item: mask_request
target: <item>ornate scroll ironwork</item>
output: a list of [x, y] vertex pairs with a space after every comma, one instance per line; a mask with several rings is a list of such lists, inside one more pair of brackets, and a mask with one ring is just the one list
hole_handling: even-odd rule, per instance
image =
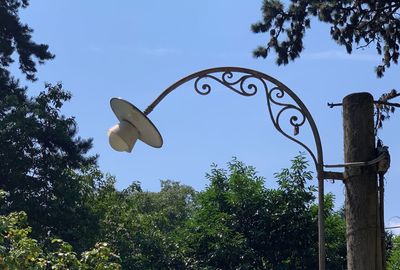
[[[234, 92], [243, 96], [252, 96], [256, 94], [261, 87], [266, 93], [268, 109], [270, 116], [275, 128], [284, 136], [302, 146], [311, 156], [315, 164], [318, 174], [323, 174], [322, 170], [323, 160], [321, 142], [317, 128], [314, 121], [305, 105], [302, 102], [289, 88], [277, 80], [263, 73], [254, 70], [236, 67], [223, 67], [204, 70], [190, 75], [177, 82], [168, 88], [145, 110], [145, 114], [150, 113], [157, 104], [167, 95], [179, 86], [189, 81], [194, 80], [194, 90], [201, 95], [208, 95], [212, 89], [212, 82], [215, 82], [226, 87]], [[316, 151], [316, 155], [305, 143], [294, 137], [300, 132], [300, 128], [306, 123], [309, 123], [312, 132], [314, 136]], [[283, 129], [280, 122], [283, 115], [291, 111], [292, 114], [289, 119], [289, 123], [293, 128], [295, 134], [291, 135]], [[288, 96], [292, 99], [292, 103], [287, 103], [282, 101]], [[281, 108], [274, 114], [273, 106]], [[273, 84], [274, 87], [268, 88], [269, 83]]]
[[[302, 103], [300, 104], [293, 104], [280, 102], [277, 100], [285, 98], [286, 91], [277, 86], [270, 89], [271, 90], [266, 89], [267, 100], [268, 108], [272, 121], [276, 129], [282, 134], [289, 139], [297, 143], [303, 147], [311, 156], [315, 163], [317, 169], [318, 171], [318, 162], [316, 157], [312, 150], [306, 145], [301, 141], [294, 137], [300, 133], [300, 128], [308, 121], [315, 136], [313, 128], [307, 116], [307, 111], [301, 107]], [[293, 136], [289, 134], [282, 128], [280, 123], [281, 117], [285, 112], [291, 111], [295, 111], [291, 115], [289, 119], [289, 123], [294, 129]], [[272, 109], [273, 105], [281, 107], [275, 115]], [[318, 152], [318, 144], [320, 144], [320, 139], [316, 137], [316, 146]], [[317, 133], [316, 126], [314, 131]], [[294, 113], [298, 113], [299, 117]]]
[[194, 88], [196, 92], [202, 95], [206, 95], [210, 93], [212, 88], [210, 84], [201, 82], [205, 79], [211, 79], [225, 86], [231, 90], [241, 95], [246, 96], [252, 96], [256, 94], [258, 90], [256, 84], [252, 83], [245, 83], [255, 77], [251, 75], [243, 75], [238, 79], [234, 80], [234, 73], [230, 71], [226, 71], [222, 73], [221, 78], [214, 75], [208, 74], [201, 76], [197, 77], [194, 84]]

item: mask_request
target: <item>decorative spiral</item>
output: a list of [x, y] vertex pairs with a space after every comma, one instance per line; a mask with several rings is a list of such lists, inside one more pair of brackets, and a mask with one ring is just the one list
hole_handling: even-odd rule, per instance
[[[194, 88], [197, 93], [201, 95], [208, 95], [212, 89], [212, 82], [215, 82], [243, 96], [253, 96], [258, 92], [259, 88], [264, 90], [266, 94], [268, 109], [271, 119], [275, 127], [282, 135], [304, 147], [314, 160], [317, 170], [321, 175], [323, 163], [322, 147], [318, 131], [315, 123], [311, 115], [306, 107], [296, 94], [279, 81], [263, 73], [254, 70], [237, 67], [220, 67], [203, 70], [189, 75], [181, 79], [166, 89], [161, 94], [144, 112], [147, 116], [159, 102], [175, 89], [185, 83], [194, 80]], [[315, 140], [316, 156], [311, 149], [294, 136], [299, 134], [301, 128], [306, 122], [309, 124]], [[280, 118], [284, 113], [289, 115], [289, 123], [294, 129], [293, 135], [290, 135], [281, 128]], [[268, 90], [268, 84], [272, 84], [272, 88]], [[279, 109], [274, 111], [272, 107], [276, 107]]]
[[[290, 104], [277, 101], [277, 99], [283, 99], [285, 96], [285, 91], [279, 87], [277, 86], [275, 86], [268, 91], [268, 90], [266, 90], [267, 98], [269, 101], [276, 105], [285, 107], [288, 106], [294, 106]], [[275, 92], [275, 96], [274, 98], [274, 94]]]
[[[269, 90], [267, 85], [268, 79], [252, 74], [240, 73], [240, 76], [235, 76], [236, 74], [232, 70], [227, 70], [217, 73], [208, 73], [200, 75], [195, 78], [194, 87], [196, 92], [202, 95], [208, 95], [212, 89], [210, 82], [205, 82], [208, 78], [243, 96], [252, 96], [256, 94], [260, 85], [264, 88], [267, 98], [268, 109], [270, 114], [271, 119], [276, 129], [286, 137], [304, 147], [310, 154], [317, 164], [317, 161], [315, 156], [309, 147], [294, 137], [300, 133], [300, 129], [306, 122], [309, 116], [305, 111], [304, 106], [292, 92], [284, 87], [276, 85]], [[281, 116], [285, 113], [292, 113], [289, 117], [289, 123], [293, 128], [293, 135], [288, 134], [281, 126]], [[273, 105], [280, 108], [276, 113], [272, 109]], [[292, 101], [289, 103], [283, 100], [287, 97]]]
[[[300, 127], [304, 125], [308, 119], [308, 115], [304, 108], [302, 107], [302, 103], [299, 104], [292, 96], [290, 96], [292, 100], [294, 99], [294, 104], [289, 103], [280, 101], [284, 99], [287, 92], [283, 89], [282, 90], [279, 86], [275, 86], [269, 90], [266, 89], [267, 102], [270, 115], [272, 121], [276, 129], [286, 137], [295, 142], [299, 144], [303, 147], [308, 151], [317, 165], [317, 160], [314, 154], [311, 149], [299, 140], [295, 138], [300, 132]], [[281, 126], [281, 116], [286, 113], [290, 113], [289, 122], [293, 129], [293, 135], [289, 135]], [[282, 107], [275, 113], [272, 109], [273, 105], [274, 106]]]
[[237, 79], [234, 79], [234, 73], [230, 71], [226, 71], [219, 74], [220, 78], [215, 75], [206, 74], [196, 78], [194, 84], [194, 88], [196, 92], [202, 95], [208, 95], [211, 91], [212, 87], [211, 87], [210, 83], [203, 81], [209, 79], [213, 80], [221, 84], [231, 90], [241, 95], [246, 96], [252, 96], [256, 94], [258, 90], [257, 84], [249, 80], [255, 80], [260, 83], [266, 88], [266, 83], [260, 78], [250, 74], [243, 75]]

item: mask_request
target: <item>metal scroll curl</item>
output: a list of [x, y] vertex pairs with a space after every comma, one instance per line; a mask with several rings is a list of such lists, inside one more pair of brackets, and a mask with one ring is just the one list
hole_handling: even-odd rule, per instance
[[[285, 94], [286, 92], [278, 86], [276, 86], [270, 89], [266, 88], [266, 92], [268, 108], [269, 113], [274, 126], [279, 132], [287, 138], [295, 142], [303, 147], [311, 156], [316, 165], [318, 164], [317, 159], [312, 150], [306, 145], [298, 139], [294, 137], [300, 133], [300, 128], [308, 121], [307, 114], [308, 112], [303, 109], [301, 105], [282, 102], [279, 100], [283, 100], [286, 96]], [[288, 134], [281, 126], [281, 118], [285, 113], [289, 115], [289, 123], [293, 128], [293, 135]], [[278, 112], [274, 112], [272, 108], [274, 106], [279, 107]]]
[[[181, 85], [194, 80], [194, 90], [201, 95], [208, 95], [212, 90], [214, 82], [226, 87], [234, 92], [243, 96], [253, 96], [260, 90], [264, 90], [266, 94], [269, 114], [274, 125], [277, 130], [286, 137], [302, 146], [311, 156], [315, 163], [318, 174], [322, 176], [322, 170], [323, 162], [321, 141], [314, 120], [306, 107], [298, 97], [285, 85], [276, 79], [258, 71], [239, 67], [218, 67], [204, 70], [194, 73], [181, 79], [166, 89], [161, 94], [144, 112], [147, 115], [170, 93]], [[316, 154], [306, 145], [298, 139], [293, 137], [300, 132], [300, 127], [304, 125], [308, 121], [313, 134], [316, 146]], [[294, 127], [295, 135], [290, 135], [281, 128], [281, 123], [282, 115], [290, 112], [293, 114], [289, 119], [289, 124]], [[272, 109], [272, 106], [281, 108], [276, 115]], [[294, 102], [288, 103], [282, 102], [287, 96]], [[272, 88], [268, 90], [268, 84], [273, 84]]]
[[[233, 68], [222, 70], [212, 70], [212, 72], [203, 72], [194, 78], [194, 90], [201, 95], [208, 95], [212, 90], [212, 81], [216, 82], [226, 87], [234, 92], [244, 96], [253, 96], [260, 90], [264, 90], [266, 94], [269, 113], [274, 126], [281, 134], [303, 147], [310, 155], [315, 163], [317, 171], [322, 163], [322, 149], [320, 142], [318, 131], [312, 118], [306, 107], [296, 95], [288, 88], [273, 78], [261, 73], [249, 70], [244, 71]], [[294, 137], [299, 134], [301, 128], [307, 121], [310, 125], [316, 142], [317, 155], [305, 144], [297, 138]], [[289, 119], [289, 123], [293, 128], [294, 131], [293, 135], [285, 131], [281, 124], [284, 115], [290, 114]], [[274, 86], [269, 89], [267, 84], [271, 82]], [[279, 107], [278, 112], [273, 111], [273, 107]], [[287, 103], [287, 97], [291, 99], [292, 103]]]
[[231, 90], [241, 95], [246, 96], [252, 96], [256, 94], [258, 90], [257, 84], [252, 81], [252, 79], [256, 79], [257, 81], [262, 83], [266, 87], [265, 83], [262, 79], [258, 78], [253, 75], [249, 74], [247, 75], [243, 75], [237, 79], [235, 79], [235, 74], [230, 71], [225, 71], [218, 77], [213, 74], [205, 74], [196, 78], [194, 83], [194, 87], [195, 91], [201, 95], [207, 95], [211, 92], [212, 88], [211, 84], [208, 82], [206, 82], [206, 79], [210, 79], [219, 83]]

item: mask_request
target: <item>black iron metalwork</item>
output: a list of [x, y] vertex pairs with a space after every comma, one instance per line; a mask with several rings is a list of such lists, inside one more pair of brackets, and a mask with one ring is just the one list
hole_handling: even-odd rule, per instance
[[[275, 128], [286, 137], [302, 146], [311, 155], [316, 167], [317, 173], [322, 173], [323, 157], [321, 142], [317, 127], [310, 113], [302, 101], [287, 86], [275, 79], [263, 73], [254, 70], [237, 67], [221, 67], [217, 68], [207, 69], [190, 75], [177, 82], [168, 88], [144, 111], [146, 115], [150, 113], [163, 98], [179, 86], [191, 80], [194, 80], [194, 90], [201, 95], [208, 95], [212, 89], [212, 82], [216, 82], [226, 87], [234, 92], [243, 96], [254, 96], [258, 91], [260, 87], [265, 91], [267, 100], [268, 109], [270, 116]], [[294, 137], [300, 133], [300, 128], [306, 123], [308, 123], [314, 136], [316, 153], [314, 153], [305, 143]], [[287, 133], [281, 126], [280, 120], [283, 114], [292, 111], [293, 113], [289, 118], [289, 123], [293, 128], [294, 132], [293, 136]], [[294, 103], [282, 102], [286, 96], [290, 97]], [[273, 109], [273, 106], [282, 107], [276, 113]], [[271, 88], [267, 87], [270, 82], [273, 86]]]
[[[239, 79], [235, 79], [234, 73], [231, 71], [226, 71], [221, 73], [221, 78], [215, 76], [208, 73], [201, 76], [197, 77], [194, 84], [194, 88], [196, 92], [202, 95], [206, 95], [210, 93], [212, 88], [210, 84], [206, 83], [202, 83], [206, 78], [211, 79], [225, 86], [231, 90], [241, 95], [246, 96], [252, 96], [256, 94], [258, 89], [256, 84], [252, 83], [245, 83], [254, 77], [253, 75], [242, 75]], [[198, 86], [201, 85], [201, 87]]]
[[[314, 162], [317, 173], [318, 183], [318, 195], [319, 209], [318, 213], [319, 221], [319, 270], [325, 269], [325, 244], [324, 221], [323, 208], [324, 210], [324, 179], [335, 177], [337, 176], [323, 170], [324, 165], [321, 141], [315, 122], [307, 108], [294, 92], [281, 82], [272, 77], [258, 71], [237, 67], [221, 67], [203, 70], [192, 74], [183, 78], [164, 90], [144, 112], [147, 115], [170, 93], [184, 83], [194, 80], [194, 90], [201, 95], [208, 95], [213, 89], [212, 83], [214, 82], [226, 87], [234, 92], [243, 96], [254, 96], [260, 88], [265, 91], [266, 95], [268, 111], [274, 126], [282, 135], [302, 146], [310, 155]], [[308, 122], [314, 138], [316, 152], [314, 152], [304, 142], [294, 137], [300, 133], [300, 128], [304, 126]], [[294, 128], [294, 133], [292, 136], [282, 128], [281, 123], [282, 115], [289, 113], [289, 124]], [[279, 107], [276, 111], [275, 107]]]

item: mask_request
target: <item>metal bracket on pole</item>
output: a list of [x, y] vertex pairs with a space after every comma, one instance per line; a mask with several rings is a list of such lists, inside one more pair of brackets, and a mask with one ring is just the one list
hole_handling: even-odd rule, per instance
[[324, 171], [324, 179], [335, 180], [342, 180], [343, 182], [344, 178], [344, 174], [342, 172], [338, 172]]

